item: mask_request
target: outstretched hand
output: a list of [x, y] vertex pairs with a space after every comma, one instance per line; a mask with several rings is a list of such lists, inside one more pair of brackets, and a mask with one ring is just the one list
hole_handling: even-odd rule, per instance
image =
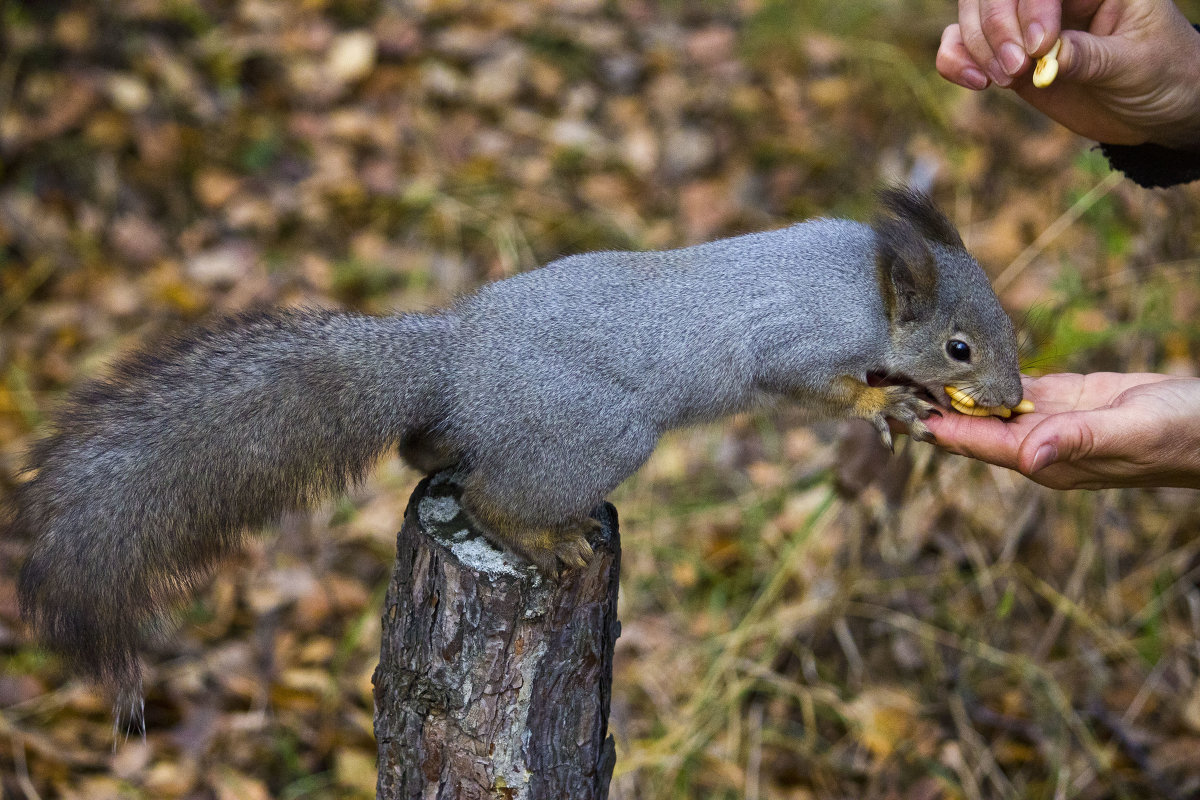
[[948, 411], [925, 421], [940, 445], [950, 451], [1019, 471], [1039, 483], [1056, 489], [1137, 486], [1172, 486], [1200, 488], [1200, 379], [1151, 374], [1094, 373], [1085, 375], [1063, 374], [1025, 380], [1025, 396], [1033, 401], [1037, 410], [1006, 421], [990, 417], [970, 417]]
[[[959, 0], [959, 22], [945, 28], [935, 65], [943, 77], [965, 88], [981, 90], [992, 84], [1010, 88], [1038, 110], [1086, 138], [1110, 144], [1141, 144], [1147, 142], [1184, 149], [1195, 149], [1200, 141], [1200, 81], [1196, 81], [1196, 65], [1200, 60], [1200, 35], [1169, 0]], [[1033, 88], [1030, 76], [1034, 60], [1046, 54], [1060, 35], [1063, 41], [1058, 79], [1047, 88]]]

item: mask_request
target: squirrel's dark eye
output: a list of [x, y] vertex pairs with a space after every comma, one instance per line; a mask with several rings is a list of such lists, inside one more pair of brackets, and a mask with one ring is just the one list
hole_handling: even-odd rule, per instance
[[955, 360], [965, 362], [970, 360], [971, 354], [971, 349], [964, 341], [953, 339], [947, 342], [946, 347], [946, 351], [949, 356]]

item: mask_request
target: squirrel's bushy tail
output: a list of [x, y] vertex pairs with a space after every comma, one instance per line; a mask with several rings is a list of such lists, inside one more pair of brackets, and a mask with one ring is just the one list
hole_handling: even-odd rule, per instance
[[29, 463], [34, 476], [17, 490], [15, 525], [34, 540], [18, 584], [22, 614], [48, 646], [63, 655], [77, 671], [130, 693], [140, 689], [139, 646], [162, 622], [164, 613], [186, 596], [220, 559], [236, 549], [246, 528], [265, 524], [285, 511], [338, 491], [361, 477], [375, 459], [423, 418], [435, 413], [428, 360], [434, 360], [445, 319], [437, 316], [370, 317], [325, 311], [271, 311], [244, 314], [212, 324], [120, 360], [107, 378], [90, 382], [74, 392], [56, 415], [52, 432], [33, 449]]

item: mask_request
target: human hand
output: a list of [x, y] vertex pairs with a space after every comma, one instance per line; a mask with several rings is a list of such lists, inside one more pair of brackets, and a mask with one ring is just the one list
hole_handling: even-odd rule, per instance
[[[1195, 78], [1200, 59], [1200, 35], [1169, 0], [959, 0], [959, 22], [945, 28], [935, 64], [941, 76], [967, 89], [982, 90], [992, 83], [1011, 89], [1034, 107], [1075, 132], [1102, 143], [1134, 145], [1149, 142], [1181, 149], [1200, 149], [1200, 81]], [[1058, 79], [1047, 88], [1033, 88], [1030, 76], [1033, 60], [1047, 53], [1061, 34]]]
[[949, 412], [925, 420], [940, 446], [951, 451], [1019, 471], [1039, 483], [1056, 489], [1083, 488], [1093, 489], [1126, 486], [1175, 486], [1200, 488], [1200, 379], [1151, 374], [1094, 373], [1085, 375], [1063, 374], [1025, 380], [1025, 396], [1034, 402], [1036, 411], [1006, 420], [989, 417], [972, 417]]

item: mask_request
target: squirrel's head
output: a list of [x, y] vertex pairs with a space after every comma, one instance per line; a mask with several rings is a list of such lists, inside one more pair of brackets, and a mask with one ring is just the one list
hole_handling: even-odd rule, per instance
[[885, 365], [888, 372], [918, 384], [946, 404], [945, 385], [957, 386], [983, 406], [1016, 406], [1022, 398], [1016, 339], [1012, 323], [1002, 308], [982, 268], [967, 251], [956, 229], [925, 195], [906, 189], [887, 189], [880, 195], [883, 212], [873, 224], [879, 285], [893, 340], [892, 363]]

